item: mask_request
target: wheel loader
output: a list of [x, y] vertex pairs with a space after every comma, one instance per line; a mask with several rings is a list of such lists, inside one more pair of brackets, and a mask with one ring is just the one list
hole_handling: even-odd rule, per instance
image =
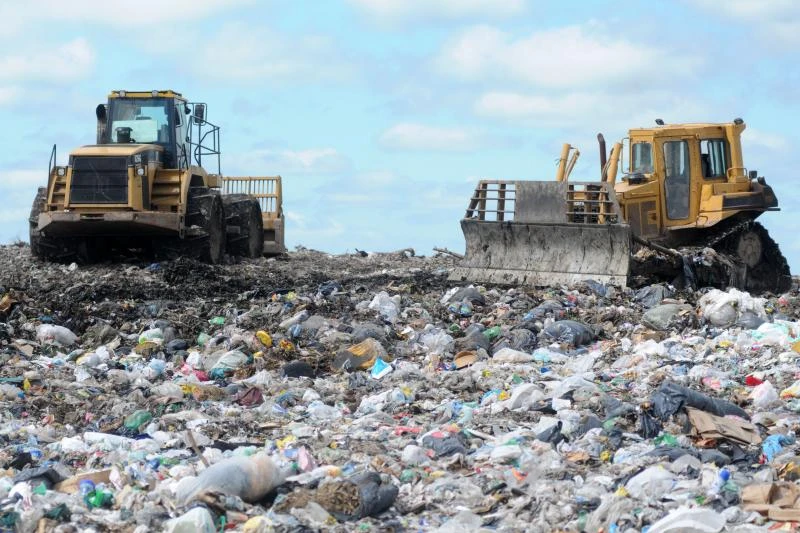
[[[613, 146], [609, 156], [602, 134], [597, 134], [600, 147], [600, 181], [576, 182], [568, 180], [580, 152], [565, 143], [554, 181], [521, 181], [483, 180], [478, 183], [461, 224], [466, 243], [465, 259], [451, 272], [451, 279], [504, 284], [545, 286], [590, 280], [632, 287], [657, 280], [702, 286], [735, 287], [757, 293], [786, 291], [792, 286], [788, 264], [766, 229], [755, 220], [764, 212], [779, 210], [776, 196], [763, 177], [744, 166], [741, 143], [745, 122], [738, 118], [729, 123], [667, 124], [658, 119], [655, 127], [631, 129], [627, 138]], [[620, 181], [616, 177], [620, 166], [625, 167]]]
[[[135, 91], [118, 90], [110, 92], [107, 102], [96, 107], [97, 127], [96, 145], [81, 146], [70, 153], [68, 165], [58, 166], [54, 144], [50, 159], [47, 186], [39, 189], [30, 214], [30, 243], [32, 254], [40, 259], [93, 261], [115, 250], [147, 250], [158, 256], [191, 256], [211, 264], [220, 263], [226, 254], [251, 258], [284, 253], [281, 177], [223, 177], [220, 171], [220, 128], [207, 121], [207, 104], [190, 102], [179, 93], [171, 90]], [[212, 163], [216, 172], [211, 173], [205, 163]]]

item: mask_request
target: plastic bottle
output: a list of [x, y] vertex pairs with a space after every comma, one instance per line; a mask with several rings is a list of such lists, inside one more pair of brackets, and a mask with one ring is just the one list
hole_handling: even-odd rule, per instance
[[708, 492], [709, 496], [717, 496], [721, 491], [723, 487], [728, 481], [730, 478], [730, 472], [726, 469], [721, 469], [717, 477], [712, 484]]
[[78, 486], [81, 497], [86, 497], [87, 495], [95, 490], [95, 485], [93, 481], [89, 479], [84, 479], [80, 481]]
[[269, 456], [264, 453], [260, 453], [249, 457], [234, 457], [226, 459], [212, 465], [200, 473], [196, 478], [190, 479], [178, 486], [176, 490], [177, 500], [185, 505], [206, 492], [220, 492], [230, 496], [237, 496], [247, 503], [254, 503], [259, 501], [266, 495], [284, 482], [287, 472], [278, 467]]

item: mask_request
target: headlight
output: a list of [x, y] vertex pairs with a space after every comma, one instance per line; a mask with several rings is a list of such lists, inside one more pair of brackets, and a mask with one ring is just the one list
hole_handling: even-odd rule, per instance
[[145, 174], [145, 169], [141, 167], [139, 167], [138, 169], [137, 167], [136, 173], [138, 176], [143, 177]]
[[56, 170], [57, 176], [61, 177], [65, 176], [66, 172], [66, 168], [64, 167], [57, 167]]

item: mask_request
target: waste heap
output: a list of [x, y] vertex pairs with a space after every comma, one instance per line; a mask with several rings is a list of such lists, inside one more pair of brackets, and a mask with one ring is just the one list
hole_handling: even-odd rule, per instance
[[800, 422], [800, 307], [797, 292], [759, 298], [732, 289], [677, 292], [666, 284], [632, 291], [590, 282], [544, 290], [454, 285], [446, 279], [453, 262], [447, 257], [417, 257], [411, 252], [331, 256], [301, 248], [284, 260], [251, 260], [213, 267], [189, 260], [80, 266], [37, 263], [24, 245], [0, 247], [0, 395], [0, 529], [10, 531], [295, 531], [609, 531], [753, 531], [800, 522], [800, 459], [795, 436]]

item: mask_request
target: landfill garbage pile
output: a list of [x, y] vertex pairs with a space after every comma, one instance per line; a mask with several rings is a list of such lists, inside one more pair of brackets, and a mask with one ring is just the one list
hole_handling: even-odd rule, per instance
[[800, 301], [797, 291], [760, 298], [735, 290], [678, 291], [666, 284], [626, 290], [591, 282], [544, 290], [456, 285], [447, 281], [452, 257], [417, 257], [411, 252], [331, 256], [308, 250], [293, 251], [286, 260], [260, 259], [212, 267], [186, 259], [160, 263], [135, 262], [82, 266], [36, 263], [25, 246], [0, 246], [0, 395], [0, 529], [4, 531], [250, 531], [568, 531], [647, 532], [791, 530], [800, 519], [800, 457], [796, 438], [800, 417]]

